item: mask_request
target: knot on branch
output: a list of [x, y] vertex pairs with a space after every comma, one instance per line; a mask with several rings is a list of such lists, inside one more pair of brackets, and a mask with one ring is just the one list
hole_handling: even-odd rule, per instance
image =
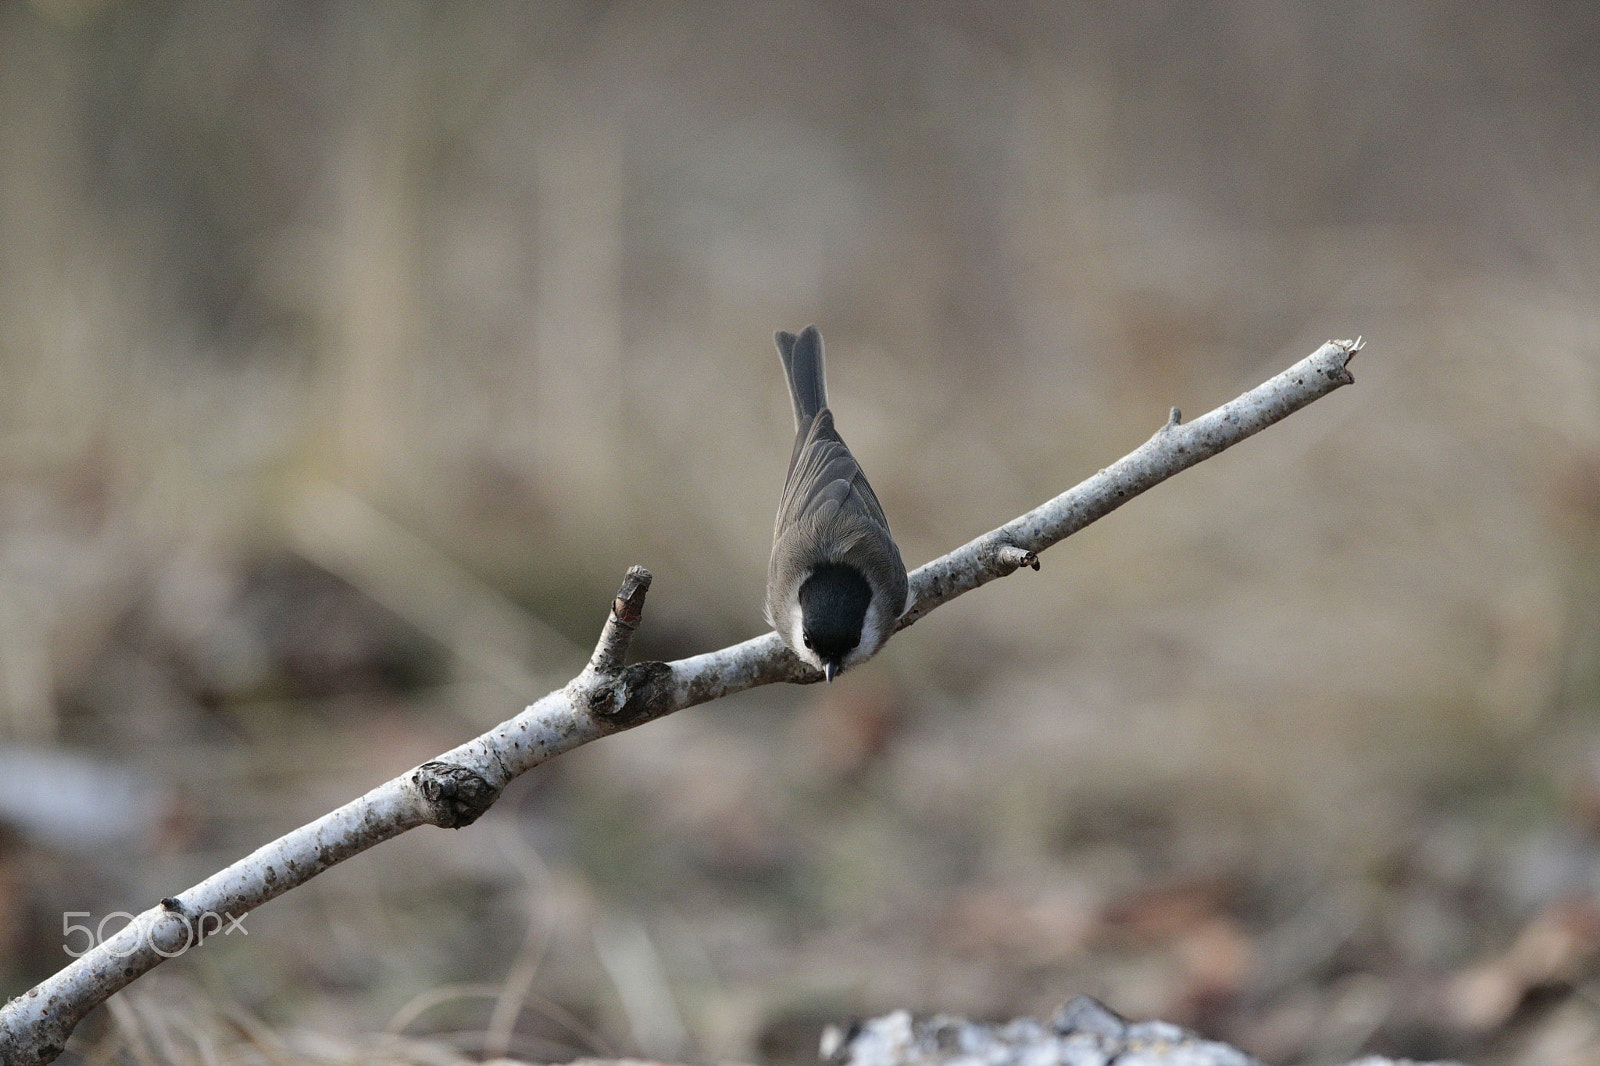
[[[170, 958], [183, 953], [216, 934], [228, 935], [235, 930], [246, 932], [242, 923], [247, 911], [241, 908], [237, 914], [227, 909], [220, 913], [214, 910], [196, 911], [178, 897], [168, 896], [159, 901], [161, 912], [151, 919], [143, 934], [147, 941], [162, 957]], [[146, 920], [142, 914], [140, 921]]]
[[997, 554], [997, 562], [1006, 573], [1014, 572], [1017, 568], [1028, 567], [1036, 571], [1040, 570], [1040, 563], [1035, 553], [1013, 545], [1004, 545]]
[[463, 828], [478, 819], [497, 800], [500, 790], [475, 771], [455, 764], [433, 761], [420, 765], [412, 774], [411, 780], [428, 809], [428, 822], [443, 828]]
[[[173, 918], [180, 922], [184, 933], [182, 948], [186, 950], [216, 930], [207, 928], [207, 924], [190, 911], [178, 897], [167, 896], [160, 899], [160, 905], [164, 916]], [[170, 933], [160, 938], [165, 941], [171, 941], [175, 938]], [[152, 930], [151, 937], [161, 935]], [[215, 922], [220, 928], [220, 918]], [[163, 944], [164, 949], [173, 945]]]
[[1024, 566], [1036, 571], [1040, 570], [1040, 562], [1036, 553], [1003, 540], [996, 543], [985, 555], [983, 562], [997, 576], [1007, 576]]
[[632, 664], [614, 677], [601, 679], [588, 690], [584, 700], [590, 711], [615, 731], [624, 730], [669, 713], [674, 709], [672, 686], [672, 667], [668, 664], [657, 660]]

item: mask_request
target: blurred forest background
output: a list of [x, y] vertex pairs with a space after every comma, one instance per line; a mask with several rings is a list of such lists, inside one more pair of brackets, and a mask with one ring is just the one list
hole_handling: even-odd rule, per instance
[[522, 708], [582, 662], [629, 563], [657, 575], [635, 655], [676, 658], [758, 633], [766, 557], [792, 426], [771, 333], [817, 322], [828, 340], [833, 404], [914, 566], [1062, 491], [1147, 438], [1175, 404], [1198, 415], [1337, 337], [1367, 336], [1352, 386], [1125, 507], [1018, 574], [935, 613], [837, 685], [755, 691], [605, 741], [534, 771], [468, 831], [419, 830], [344, 865], [139, 983], [84, 1025], [65, 1061], [161, 1063], [638, 1054], [697, 1061], [813, 1062], [820, 1025], [892, 1008], [1042, 1016], [1075, 993], [1197, 1027], [1274, 1062], [1337, 1062], [1365, 1050], [1542, 1066], [1600, 1061], [1600, 5], [1341, 3], [416, 3], [37, 0], [0, 5], [0, 993], [15, 994], [63, 964], [62, 912], [135, 911]]

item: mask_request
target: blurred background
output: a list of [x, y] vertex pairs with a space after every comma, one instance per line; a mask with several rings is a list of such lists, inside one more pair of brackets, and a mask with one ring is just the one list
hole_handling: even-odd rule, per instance
[[443, 1061], [632, 1054], [693, 1061], [813, 1062], [821, 1024], [892, 1009], [1042, 1017], [1076, 993], [1195, 1027], [1275, 1063], [1336, 1063], [1366, 1050], [1488, 1063], [1600, 1063], [1600, 7], [1577, 4], [1212, 3], [353, 3], [35, 0], [0, 10], [0, 993], [16, 994], [65, 963], [63, 927], [141, 908], [523, 708], [582, 663], [628, 564], [657, 575], [634, 655], [672, 659], [754, 636], [792, 423], [771, 333], [817, 322], [828, 340], [833, 405], [913, 567], [1057, 494], [1147, 439], [1175, 404], [1194, 416], [1338, 338], [1366, 335], [1354, 385], [1133, 502], [1016, 575], [939, 610], [836, 685], [754, 691], [607, 740], [527, 774], [470, 830], [421, 829], [345, 864], [138, 983], [84, 1025], [64, 1062]]

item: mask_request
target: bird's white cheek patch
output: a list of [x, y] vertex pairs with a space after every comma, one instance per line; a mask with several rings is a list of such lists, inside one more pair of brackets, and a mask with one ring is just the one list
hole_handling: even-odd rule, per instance
[[788, 638], [790, 646], [802, 660], [819, 670], [824, 668], [819, 656], [806, 647], [802, 610], [797, 599], [791, 606], [789, 620]]
[[863, 622], [861, 641], [847, 659], [847, 664], [853, 665], [871, 657], [887, 641], [889, 625], [875, 599], [869, 606]]

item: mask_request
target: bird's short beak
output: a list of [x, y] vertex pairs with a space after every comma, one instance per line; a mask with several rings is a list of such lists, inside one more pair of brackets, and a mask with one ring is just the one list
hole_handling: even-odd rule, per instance
[[824, 672], [826, 680], [831, 683], [839, 671], [839, 665], [837, 661], [831, 659], [824, 662]]

